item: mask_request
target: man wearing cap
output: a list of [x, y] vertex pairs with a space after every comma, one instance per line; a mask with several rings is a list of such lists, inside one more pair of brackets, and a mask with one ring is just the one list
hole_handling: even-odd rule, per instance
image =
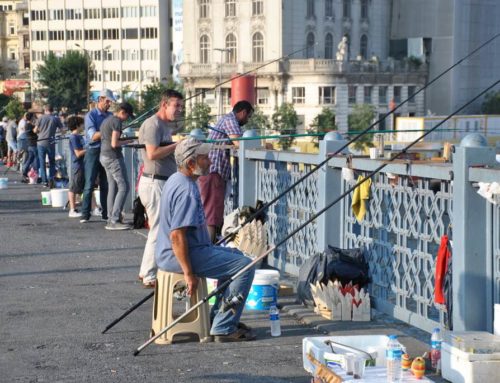
[[99, 160], [101, 145], [101, 135], [100, 128], [103, 121], [113, 114], [108, 111], [112, 103], [116, 101], [112, 93], [108, 88], [100, 92], [96, 108], [87, 113], [84, 120], [86, 144], [87, 147], [84, 159], [84, 164], [85, 184], [82, 199], [82, 214], [81, 223], [85, 223], [89, 221], [90, 217], [92, 194], [97, 176], [99, 176], [99, 182], [100, 198], [102, 210], [102, 219], [107, 221], [107, 200], [108, 186], [106, 173]]
[[[198, 177], [208, 174], [211, 162], [208, 155], [212, 146], [193, 138], [188, 138], [177, 145], [175, 152], [175, 160], [179, 170], [169, 178], [162, 192], [160, 206], [160, 221], [156, 254], [156, 260], [161, 273], [165, 271], [183, 274], [189, 295], [194, 293], [198, 284], [198, 277], [209, 277], [224, 282], [251, 263], [250, 259], [237, 249], [212, 245], [205, 219], [205, 215], [197, 182]], [[230, 283], [223, 293], [223, 298], [241, 296], [241, 300], [230, 310], [219, 310], [220, 298], [213, 307], [211, 315], [213, 319], [211, 332], [216, 342], [234, 342], [255, 340], [254, 336], [249, 328], [239, 322], [245, 302], [253, 280], [255, 269], [251, 266], [247, 271]]]
[[[35, 128], [35, 133], [38, 134], [37, 148], [40, 170], [40, 176], [44, 185], [51, 188], [54, 186], [55, 168], [55, 133], [63, 127], [58, 117], [53, 116], [53, 107], [50, 105], [45, 105], [44, 110], [44, 114], [39, 119]], [[49, 173], [48, 178], [46, 172], [46, 158], [48, 158], [49, 164]]]
[[174, 90], [168, 90], [162, 95], [158, 112], [143, 122], [139, 131], [139, 143], [144, 144], [146, 149], [141, 152], [144, 164], [144, 169], [139, 181], [138, 192], [141, 202], [145, 208], [148, 218], [149, 233], [145, 247], [139, 273], [139, 277], [147, 288], [154, 287], [156, 280], [155, 250], [158, 231], [159, 205], [162, 188], [169, 176], [176, 172], [176, 166], [174, 156], [175, 144], [163, 146], [172, 141], [172, 134], [176, 132], [175, 122], [181, 115], [183, 104], [183, 95]]
[[121, 215], [130, 187], [122, 151], [121, 145], [131, 141], [120, 141], [120, 137], [122, 133], [122, 123], [130, 118], [134, 118], [133, 109], [132, 105], [126, 102], [119, 104], [116, 112], [104, 120], [100, 128], [101, 136], [101, 145], [100, 162], [106, 171], [108, 186], [107, 206], [108, 208], [108, 222], [104, 229], [111, 230], [123, 230], [130, 229], [130, 226], [123, 223], [121, 219]]

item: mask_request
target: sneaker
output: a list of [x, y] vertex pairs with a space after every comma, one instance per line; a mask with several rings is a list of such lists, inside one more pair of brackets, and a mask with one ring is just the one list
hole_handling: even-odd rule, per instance
[[90, 217], [85, 217], [80, 219], [80, 223], [88, 223], [90, 219]]
[[117, 222], [116, 223], [110, 222], [105, 227], [106, 230], [128, 230], [132, 228], [128, 225], [127, 225]]
[[94, 216], [102, 216], [102, 209], [98, 207], [95, 208], [95, 209], [91, 211], [91, 215]]
[[82, 216], [82, 213], [75, 209], [71, 209], [69, 212], [68, 216], [71, 218], [78, 218]]

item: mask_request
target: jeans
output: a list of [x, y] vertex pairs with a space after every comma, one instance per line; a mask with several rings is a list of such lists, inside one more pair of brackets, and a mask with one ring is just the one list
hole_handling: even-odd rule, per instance
[[141, 175], [138, 188], [138, 192], [141, 202], [145, 208], [148, 219], [149, 231], [142, 259], [139, 275], [143, 277], [143, 283], [154, 281], [156, 277], [157, 266], [155, 260], [155, 251], [157, 239], [159, 223], [160, 206], [161, 192], [166, 181], [162, 180], [155, 180], [142, 176]]
[[[40, 174], [43, 183], [47, 183], [49, 180], [53, 180], [55, 175], [55, 145], [50, 145], [46, 146], [42, 145], [38, 145], [37, 147], [39, 160]], [[49, 175], [47, 179], [46, 171], [46, 157], [48, 157], [49, 163]]]
[[27, 176], [29, 171], [32, 167], [38, 171], [39, 167], [39, 164], [37, 148], [36, 146], [28, 146], [27, 151], [27, 156], [23, 164], [22, 172], [23, 176]]
[[120, 216], [125, 204], [128, 193], [129, 193], [130, 187], [127, 176], [126, 167], [123, 157], [115, 159], [100, 155], [100, 162], [104, 168], [107, 174], [108, 190], [107, 202], [108, 212], [108, 219], [110, 223], [116, 223], [120, 221]]
[[107, 219], [107, 202], [108, 186], [106, 173], [99, 161], [100, 152], [100, 148], [91, 148], [86, 151], [84, 161], [85, 185], [82, 198], [82, 218], [89, 219], [90, 217], [92, 194], [97, 176], [99, 176], [100, 198], [102, 210], [102, 215], [103, 219]]
[[[216, 303], [212, 308], [213, 323], [211, 329], [211, 335], [225, 335], [233, 333], [237, 328], [253, 279], [256, 267], [252, 267], [230, 283], [220, 298], [218, 297]], [[192, 264], [192, 269], [194, 274], [200, 277], [205, 277], [219, 280], [219, 285], [229, 279], [244, 267], [251, 263], [251, 259], [247, 257], [237, 249], [214, 246], [211, 249], [211, 254], [202, 263], [196, 264]], [[230, 296], [236, 296], [240, 293], [244, 298], [242, 302], [234, 307], [235, 311], [229, 310], [223, 312], [218, 310], [220, 299], [226, 298]]]

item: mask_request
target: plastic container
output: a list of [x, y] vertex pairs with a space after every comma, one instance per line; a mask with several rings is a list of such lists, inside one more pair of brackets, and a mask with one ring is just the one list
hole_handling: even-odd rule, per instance
[[52, 207], [65, 207], [68, 201], [68, 189], [51, 189], [50, 193], [52, 202]]
[[8, 187], [8, 178], [0, 178], [0, 189], [7, 189]]
[[437, 372], [441, 370], [441, 350], [442, 340], [441, 333], [439, 328], [434, 328], [431, 338], [431, 352], [430, 356], [432, 369]]
[[387, 381], [388, 382], [400, 382], [402, 379], [402, 368], [401, 364], [402, 352], [402, 347], [398, 340], [396, 335], [390, 335], [387, 343], [386, 350]]
[[272, 336], [276, 337], [281, 335], [280, 318], [279, 313], [279, 309], [274, 305], [270, 308], [269, 312], [271, 335]]
[[42, 192], [41, 193], [42, 205], [45, 206], [51, 206], [52, 202], [51, 196], [51, 192], [49, 191], [44, 191]]
[[101, 190], [97, 189], [93, 191], [95, 202], [97, 207], [102, 207], [100, 199], [100, 191]]
[[[217, 279], [206, 278], [207, 288], [207, 292], [210, 293], [217, 287], [218, 281]], [[212, 296], [208, 301], [209, 305], [214, 305], [216, 300], [216, 296]]]
[[269, 310], [272, 305], [277, 306], [277, 298], [279, 283], [279, 272], [275, 270], [256, 270], [253, 282], [244, 307], [249, 310]]

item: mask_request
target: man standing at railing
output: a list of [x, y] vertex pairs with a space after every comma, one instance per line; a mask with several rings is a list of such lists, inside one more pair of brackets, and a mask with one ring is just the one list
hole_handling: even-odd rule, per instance
[[156, 281], [157, 266], [155, 260], [155, 251], [158, 233], [160, 208], [159, 207], [162, 189], [168, 177], [177, 171], [174, 155], [176, 144], [164, 145], [172, 141], [172, 134], [176, 133], [168, 124], [174, 122], [179, 118], [183, 107], [183, 95], [174, 90], [168, 90], [162, 95], [158, 112], [144, 121], [139, 130], [139, 143], [145, 145], [145, 150], [141, 151], [144, 164], [144, 169], [139, 182], [138, 192], [141, 202], [145, 208], [148, 218], [149, 232], [143, 255], [139, 276], [145, 288], [154, 288]]
[[[198, 181], [206, 217], [207, 226], [212, 242], [215, 242], [217, 232], [222, 227], [224, 212], [224, 202], [226, 190], [226, 186], [231, 178], [231, 170], [229, 150], [215, 149], [210, 152], [210, 162], [211, 160], [210, 173], [206, 176], [200, 177]], [[254, 110], [252, 105], [247, 101], [239, 101], [234, 106], [232, 111], [220, 119], [213, 130], [210, 130], [209, 139], [213, 140], [224, 139], [237, 138], [242, 135], [241, 126], [245, 125], [251, 117]], [[237, 148], [239, 145], [238, 141], [234, 141], [233, 145]], [[227, 144], [231, 144], [230, 140]]]
[[[40, 170], [40, 176], [42, 179], [42, 183], [46, 186], [52, 188], [54, 187], [55, 168], [55, 136], [56, 132], [61, 130], [62, 126], [61, 122], [58, 117], [52, 115], [53, 111], [53, 107], [50, 105], [45, 105], [44, 110], [44, 115], [40, 117], [36, 125], [35, 131], [38, 135], [37, 149], [38, 153]], [[48, 158], [49, 166], [49, 175], [46, 174], [46, 158]]]

